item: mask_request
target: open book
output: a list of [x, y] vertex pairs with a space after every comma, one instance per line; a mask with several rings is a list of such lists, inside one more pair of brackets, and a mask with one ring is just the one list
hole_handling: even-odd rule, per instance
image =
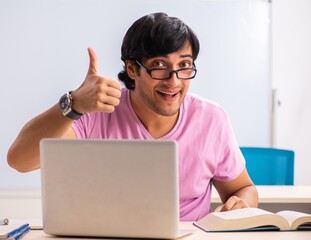
[[274, 229], [285, 230], [311, 230], [311, 214], [304, 213], [292, 211], [283, 211], [276, 213], [274, 213], [257, 208], [245, 208], [241, 209], [233, 210], [225, 212], [213, 212], [209, 214], [200, 220], [194, 223], [194, 225], [206, 231], [239, 231], [264, 230], [270, 230]]

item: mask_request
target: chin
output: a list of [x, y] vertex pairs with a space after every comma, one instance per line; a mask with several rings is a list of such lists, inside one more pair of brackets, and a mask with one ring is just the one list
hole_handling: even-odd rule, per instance
[[178, 114], [179, 110], [179, 108], [175, 109], [166, 110], [168, 109], [164, 110], [165, 109], [161, 110], [159, 108], [157, 112], [156, 110], [157, 113], [163, 116], [164, 116], [168, 117], [173, 116], [177, 114]]

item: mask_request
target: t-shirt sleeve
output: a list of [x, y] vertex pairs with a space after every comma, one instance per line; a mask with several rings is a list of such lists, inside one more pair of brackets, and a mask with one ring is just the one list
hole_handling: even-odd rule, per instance
[[218, 137], [219, 150], [218, 155], [218, 161], [213, 178], [216, 180], [226, 182], [233, 180], [241, 174], [245, 167], [245, 160], [241, 152], [235, 137], [233, 129], [229, 119], [226, 113], [223, 118], [221, 130]]
[[95, 114], [87, 114], [89, 113], [85, 114], [79, 119], [74, 121], [74, 122], [71, 127], [73, 128], [78, 139], [85, 139], [91, 137], [89, 136], [92, 131], [93, 127], [94, 128], [95, 119]]

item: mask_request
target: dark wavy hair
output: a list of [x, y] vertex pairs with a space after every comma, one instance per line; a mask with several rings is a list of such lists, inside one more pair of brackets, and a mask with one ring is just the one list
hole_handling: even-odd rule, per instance
[[[133, 23], [126, 33], [121, 48], [121, 60], [125, 63], [126, 60], [139, 61], [157, 56], [166, 55], [177, 51], [183, 47], [187, 40], [190, 44], [192, 48], [193, 61], [197, 58], [200, 46], [199, 41], [197, 37], [190, 27], [189, 27], [179, 19], [174, 17], [170, 17], [165, 13], [158, 12], [160, 13], [153, 13], [142, 17]], [[125, 64], [122, 71], [118, 75], [119, 80], [125, 84], [126, 88], [133, 90], [135, 87], [135, 81], [128, 76]]]

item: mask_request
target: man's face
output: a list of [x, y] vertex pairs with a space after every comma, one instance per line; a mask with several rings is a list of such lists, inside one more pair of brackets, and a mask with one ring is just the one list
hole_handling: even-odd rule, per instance
[[[133, 99], [140, 107], [145, 108], [163, 116], [171, 116], [177, 114], [184, 98], [189, 88], [190, 82], [192, 80], [182, 80], [177, 77], [176, 73], [172, 74], [171, 78], [164, 80], [155, 80], [141, 67], [135, 78], [135, 89], [133, 92]], [[151, 70], [156, 68], [158, 69], [177, 70], [185, 68], [193, 68], [192, 50], [190, 45], [187, 42], [182, 49], [177, 52], [172, 53], [165, 56], [160, 56], [148, 59], [142, 62], [145, 67]]]

